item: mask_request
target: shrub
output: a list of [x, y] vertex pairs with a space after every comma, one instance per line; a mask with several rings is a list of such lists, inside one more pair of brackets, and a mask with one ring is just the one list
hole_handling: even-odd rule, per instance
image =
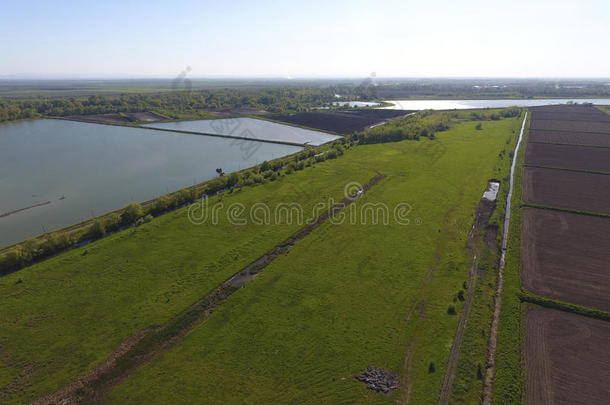
[[447, 313], [450, 315], [456, 315], [456, 310], [455, 305], [451, 304], [448, 307]]
[[464, 301], [465, 299], [464, 294], [464, 290], [460, 290], [457, 295], [457, 296], [460, 301]]
[[125, 209], [121, 216], [121, 220], [123, 224], [131, 224], [135, 222], [139, 218], [143, 215], [143, 211], [141, 205], [138, 203], [130, 203]]
[[151, 210], [155, 215], [158, 215], [166, 211], [172, 206], [173, 206], [173, 201], [167, 196], [160, 196], [155, 202]]
[[108, 231], [113, 231], [119, 228], [121, 220], [120, 216], [116, 213], [112, 213], [106, 217], [105, 222], [105, 230]]
[[435, 364], [434, 362], [430, 362], [429, 365], [428, 372], [430, 373], [434, 373], [436, 371]]
[[479, 123], [475, 126], [476, 130], [482, 130], [482, 125], [483, 124]]
[[235, 186], [239, 183], [240, 179], [240, 177], [238, 173], [234, 172], [228, 176], [227, 184], [227, 187], [231, 188]]
[[106, 232], [106, 228], [105, 224], [101, 219], [97, 219], [90, 228], [89, 232], [89, 236], [93, 238], [100, 238], [104, 236]]

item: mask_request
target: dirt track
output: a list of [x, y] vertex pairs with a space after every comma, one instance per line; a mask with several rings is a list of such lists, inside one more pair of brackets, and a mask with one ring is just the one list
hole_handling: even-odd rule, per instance
[[484, 234], [490, 218], [495, 208], [496, 203], [483, 198], [479, 202], [475, 215], [475, 219], [467, 240], [467, 246], [473, 251], [473, 259], [469, 273], [468, 287], [464, 303], [451, 349], [444, 379], [439, 398], [438, 405], [445, 405], [449, 404], [454, 379], [462, 343], [470, 312], [475, 291], [477, 276], [479, 251], [477, 245]]
[[522, 256], [522, 280], [525, 288], [539, 295], [564, 301], [610, 311], [610, 273], [609, 269], [610, 257], [610, 218], [605, 218], [532, 208], [524, 208], [522, 212], [522, 237], [521, 242]]
[[584, 170], [610, 173], [610, 148], [589, 147], [585, 146], [547, 144], [533, 143], [529, 143], [526, 150], [525, 163], [529, 165], [559, 168], [566, 168], [576, 170]]
[[388, 120], [395, 119], [403, 116], [413, 111], [399, 110], [380, 110], [361, 110], [304, 112], [291, 114], [271, 115], [266, 117], [279, 121], [332, 132], [345, 135], [350, 134], [356, 131], [362, 131], [370, 126]]
[[523, 184], [523, 200], [528, 203], [574, 210], [595, 212], [605, 214], [610, 214], [610, 175], [586, 173], [528, 167], [524, 169]]
[[607, 346], [610, 341], [610, 322], [602, 321], [552, 309], [530, 306], [527, 311], [525, 323], [525, 343], [524, 348], [527, 380], [526, 385], [526, 404], [531, 405], [560, 405], [565, 404], [602, 405], [608, 403], [610, 396], [610, 351]]

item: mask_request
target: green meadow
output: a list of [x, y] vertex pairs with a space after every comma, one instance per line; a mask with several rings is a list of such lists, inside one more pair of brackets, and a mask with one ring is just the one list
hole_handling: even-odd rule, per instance
[[[26, 403], [41, 395], [59, 389], [107, 358], [125, 339], [140, 330], [164, 323], [206, 294], [220, 283], [302, 227], [296, 223], [287, 224], [283, 215], [280, 223], [265, 225], [249, 224], [245, 226], [230, 225], [224, 208], [215, 226], [209, 222], [197, 226], [189, 222], [186, 208], [155, 218], [152, 222], [114, 234], [84, 247], [72, 250], [0, 279], [0, 403]], [[234, 202], [250, 205], [260, 201], [272, 205], [294, 201], [300, 203], [307, 214], [313, 212], [314, 203], [343, 199], [344, 185], [350, 181], [365, 183], [377, 173], [348, 158], [320, 164], [277, 181], [212, 198], [209, 207], [210, 212], [217, 205], [227, 207]]]
[[[83, 247], [75, 249], [0, 279], [0, 403], [26, 403], [63, 387], [107, 358], [126, 338], [143, 329], [164, 324], [215, 287], [302, 227], [296, 220], [291, 223], [283, 217], [269, 225], [233, 224], [223, 214], [232, 203], [242, 204], [247, 209], [261, 202], [272, 208], [282, 203], [300, 203], [307, 218], [316, 204], [344, 198], [344, 186], [351, 182], [366, 183], [379, 172], [387, 176], [353, 204], [359, 220], [324, 224], [270, 264], [250, 285], [232, 295], [209, 319], [190, 332], [182, 342], [117, 385], [105, 400], [112, 403], [285, 402], [393, 402], [401, 397], [416, 403], [430, 403], [437, 399], [462, 303], [455, 297], [465, 281], [472, 257], [465, 244], [478, 202], [490, 178], [501, 178], [509, 151], [522, 119], [515, 118], [484, 122], [482, 130], [475, 130], [476, 122], [462, 122], [430, 139], [352, 147], [339, 159], [329, 160], [269, 183], [240, 189], [211, 198], [207, 209], [221, 208], [218, 223], [195, 225], [188, 221], [186, 208], [163, 215], [143, 225], [122, 231]], [[382, 366], [400, 374], [401, 389], [388, 396], [372, 392], [350, 377], [370, 366]], [[388, 224], [373, 224], [372, 216], [359, 217], [368, 203], [388, 206]], [[397, 223], [393, 210], [400, 204], [410, 212]], [[458, 315], [448, 315], [447, 308], [455, 304]], [[435, 363], [435, 372], [429, 372], [429, 363]]]
[[[182, 342], [120, 383], [106, 398], [111, 403], [301, 403], [390, 403], [407, 398], [413, 403], [432, 403], [437, 401], [461, 306], [456, 296], [466, 279], [472, 256], [465, 246], [477, 204], [490, 178], [500, 178], [507, 165], [503, 164], [521, 122], [518, 118], [486, 122], [482, 131], [476, 130], [473, 122], [458, 124], [448, 131], [435, 134], [437, 139], [359, 146], [328, 166], [358, 163], [361, 171], [379, 171], [387, 176], [353, 204], [356, 208], [381, 202], [391, 209], [402, 203], [410, 204], [409, 224], [400, 224], [390, 218], [388, 225], [346, 220], [339, 224], [326, 223], [273, 262], [250, 284], [230, 297], [209, 319], [190, 332]], [[369, 366], [380, 366], [399, 373], [402, 389], [389, 395], [373, 393], [351, 377]], [[449, 304], [457, 306], [458, 315], [448, 315]], [[435, 372], [428, 370], [431, 362], [435, 363]]]

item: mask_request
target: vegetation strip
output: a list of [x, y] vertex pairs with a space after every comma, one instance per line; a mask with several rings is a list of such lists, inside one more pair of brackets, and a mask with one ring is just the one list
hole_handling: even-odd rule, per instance
[[601, 213], [597, 212], [580, 210], [573, 209], [560, 207], [551, 206], [538, 204], [528, 203], [521, 203], [520, 208], [528, 207], [533, 208], [548, 210], [564, 212], [592, 216], [606, 218], [610, 218], [610, 214]]
[[487, 405], [491, 404], [492, 396], [493, 381], [495, 369], [495, 361], [498, 331], [502, 302], [502, 293], [504, 281], [502, 273], [504, 269], [508, 240], [511, 212], [511, 202], [514, 186], [514, 174], [520, 145], [522, 141], [528, 114], [527, 111], [524, 117], [519, 136], [513, 155], [513, 160], [511, 165], [509, 185], [509, 190], [506, 203], [503, 238], [501, 251], [500, 264], [498, 271], [497, 290], [492, 326], [490, 334], [489, 342], [488, 365], [485, 373], [484, 384], [483, 404]]
[[552, 145], [573, 146], [582, 146], [594, 148], [610, 148], [610, 145], [605, 145], [583, 144], [577, 143], [559, 142], [554, 141], [556, 142], [547, 141], [549, 142], [533, 140], [530, 139], [528, 143], [529, 144], [539, 144]]
[[162, 327], [139, 332], [127, 340], [107, 360], [79, 379], [63, 389], [34, 401], [38, 405], [79, 402], [90, 403], [98, 403], [103, 402], [103, 397], [111, 388], [140, 367], [148, 363], [184, 338], [187, 333], [210, 317], [216, 308], [222, 304], [226, 299], [239, 289], [235, 283], [242, 278], [260, 273], [270, 263], [276, 258], [287, 251], [292, 245], [306, 236], [350, 204], [386, 176], [379, 174], [362, 187], [361, 191], [346, 197], [308, 225], [252, 263], [232, 276], [215, 289], [192, 306]]
[[595, 174], [606, 175], [610, 175], [610, 172], [606, 171], [599, 171], [583, 169], [572, 168], [560, 167], [556, 167], [543, 165], [529, 164], [526, 163], [524, 166], [527, 167], [547, 169], [572, 172], [586, 173]]
[[[476, 273], [478, 262], [479, 251], [474, 240], [476, 236], [477, 228], [482, 225], [487, 225], [478, 223], [477, 219], [482, 215], [478, 211], [475, 216], [475, 222], [468, 236], [467, 245], [473, 250], [473, 259], [470, 270], [467, 293], [462, 311], [454, 338], [448, 361], [445, 375], [439, 398], [439, 405], [445, 405], [449, 404], [458, 360], [466, 326], [470, 312], [475, 291], [476, 279]], [[483, 197], [479, 206], [483, 208], [484, 201]]]

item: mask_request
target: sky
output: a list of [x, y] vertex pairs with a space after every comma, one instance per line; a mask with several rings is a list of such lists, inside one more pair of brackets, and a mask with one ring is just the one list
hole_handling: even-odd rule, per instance
[[610, 35], [610, 0], [447, 1], [429, 0], [371, 1], [350, 0], [268, 1], [146, 1], [108, 0], [93, 2], [55, 0], [51, 1], [4, 1], [0, 9], [0, 77], [59, 78], [122, 78], [175, 77], [188, 68], [190, 77], [365, 77], [374, 72], [377, 77], [610, 77], [610, 53], [607, 48]]

